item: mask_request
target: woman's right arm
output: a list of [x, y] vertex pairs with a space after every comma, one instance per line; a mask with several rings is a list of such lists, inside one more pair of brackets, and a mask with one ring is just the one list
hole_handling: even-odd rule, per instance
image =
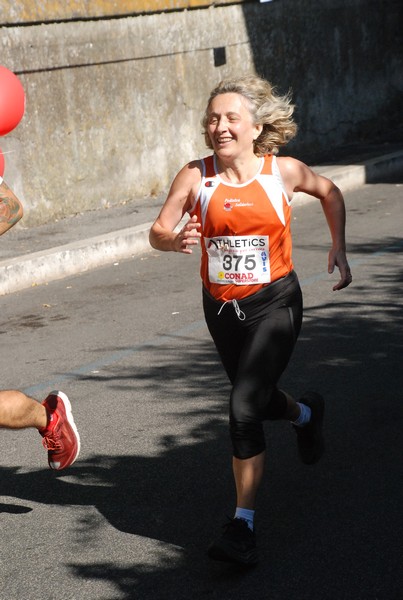
[[172, 184], [166, 200], [156, 220], [150, 229], [149, 240], [152, 247], [161, 251], [173, 251], [188, 254], [192, 254], [192, 246], [197, 245], [201, 235], [198, 230], [201, 225], [197, 221], [195, 216], [189, 219], [178, 233], [175, 229], [182, 219], [185, 213], [189, 211], [196, 196], [201, 182], [201, 171], [198, 161], [195, 161], [182, 168], [175, 178]]

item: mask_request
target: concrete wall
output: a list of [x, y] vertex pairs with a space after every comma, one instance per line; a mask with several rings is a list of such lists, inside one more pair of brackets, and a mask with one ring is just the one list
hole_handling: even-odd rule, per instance
[[[321, 152], [334, 146], [363, 141], [374, 141], [399, 128], [403, 136], [402, 110], [403, 106], [403, 2], [399, 0], [324, 0], [297, 2], [277, 1], [269, 10], [261, 11], [258, 27], [257, 19], [247, 18], [246, 23], [257, 71], [284, 89], [291, 86], [297, 107], [296, 117], [300, 126], [300, 132], [295, 148], [307, 158], [315, 159]], [[256, 7], [251, 13], [258, 14]]]
[[76, 19], [89, 19], [132, 15], [182, 9], [204, 7], [212, 5], [219, 5], [232, 4], [252, 1], [250, 0], [70, 0], [66, 1], [56, 0], [0, 0], [0, 24], [6, 24], [46, 22]]
[[133, 200], [165, 191], [175, 173], [185, 162], [206, 152], [201, 132], [200, 119], [208, 92], [222, 77], [256, 71], [272, 80], [283, 92], [291, 86], [298, 106], [299, 138], [290, 147], [291, 153], [319, 151], [332, 145], [351, 142], [353, 136], [371, 131], [368, 126], [385, 120], [384, 115], [395, 118], [403, 90], [403, 55], [401, 29], [402, 6], [399, 0], [330, 0], [314, 1], [277, 0], [266, 4], [251, 3], [133, 17], [0, 27], [1, 64], [17, 73], [26, 90], [27, 104], [24, 119], [15, 130], [0, 140], [0, 146], [6, 158], [5, 178], [22, 200], [26, 209], [24, 227], [83, 211]]

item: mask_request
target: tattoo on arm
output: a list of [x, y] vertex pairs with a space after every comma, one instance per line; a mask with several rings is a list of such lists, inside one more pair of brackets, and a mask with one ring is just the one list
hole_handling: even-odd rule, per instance
[[21, 203], [4, 181], [0, 185], [0, 235], [4, 233], [19, 221], [23, 215], [23, 211]]

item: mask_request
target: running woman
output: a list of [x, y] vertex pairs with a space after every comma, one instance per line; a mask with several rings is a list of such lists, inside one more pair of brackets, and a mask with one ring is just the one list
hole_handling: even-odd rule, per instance
[[[289, 95], [279, 96], [268, 81], [254, 75], [223, 81], [211, 92], [202, 121], [206, 144], [214, 154], [185, 165], [175, 177], [166, 200], [150, 231], [150, 243], [155, 249], [189, 254], [201, 242], [201, 275], [203, 286], [203, 305], [206, 322], [232, 386], [229, 402], [229, 422], [233, 453], [232, 462], [236, 491], [236, 505], [234, 515], [208, 550], [210, 558], [250, 566], [258, 561], [254, 524], [255, 501], [264, 471], [265, 450], [264, 421], [282, 419], [290, 421], [295, 429], [300, 459], [307, 464], [317, 463], [324, 451], [323, 431], [324, 401], [319, 393], [305, 392], [297, 401], [286, 392], [279, 389], [277, 384], [290, 359], [302, 322], [302, 296], [297, 276], [293, 268], [290, 226], [292, 197], [295, 192], [304, 192], [320, 199], [333, 241], [328, 257], [328, 272], [339, 269], [340, 278], [333, 290], [340, 290], [351, 284], [352, 278], [346, 256], [344, 199], [339, 189], [328, 179], [315, 173], [305, 164], [291, 157], [277, 157], [278, 150], [295, 136], [297, 128], [293, 118], [293, 106]], [[186, 212], [190, 218], [179, 232], [174, 231]]]

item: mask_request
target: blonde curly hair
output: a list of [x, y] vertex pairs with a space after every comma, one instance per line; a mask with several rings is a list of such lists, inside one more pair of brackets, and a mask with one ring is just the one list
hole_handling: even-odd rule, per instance
[[254, 124], [263, 125], [263, 130], [254, 143], [254, 152], [258, 157], [270, 153], [277, 154], [280, 147], [285, 145], [297, 134], [297, 126], [292, 117], [294, 110], [294, 106], [291, 102], [290, 92], [283, 96], [277, 95], [274, 87], [266, 80], [257, 76], [251, 75], [223, 80], [212, 90], [201, 122], [207, 147], [213, 149], [207, 130], [209, 115], [209, 108], [212, 101], [217, 95], [228, 93], [236, 93], [242, 95], [248, 102], [248, 107], [252, 116]]

